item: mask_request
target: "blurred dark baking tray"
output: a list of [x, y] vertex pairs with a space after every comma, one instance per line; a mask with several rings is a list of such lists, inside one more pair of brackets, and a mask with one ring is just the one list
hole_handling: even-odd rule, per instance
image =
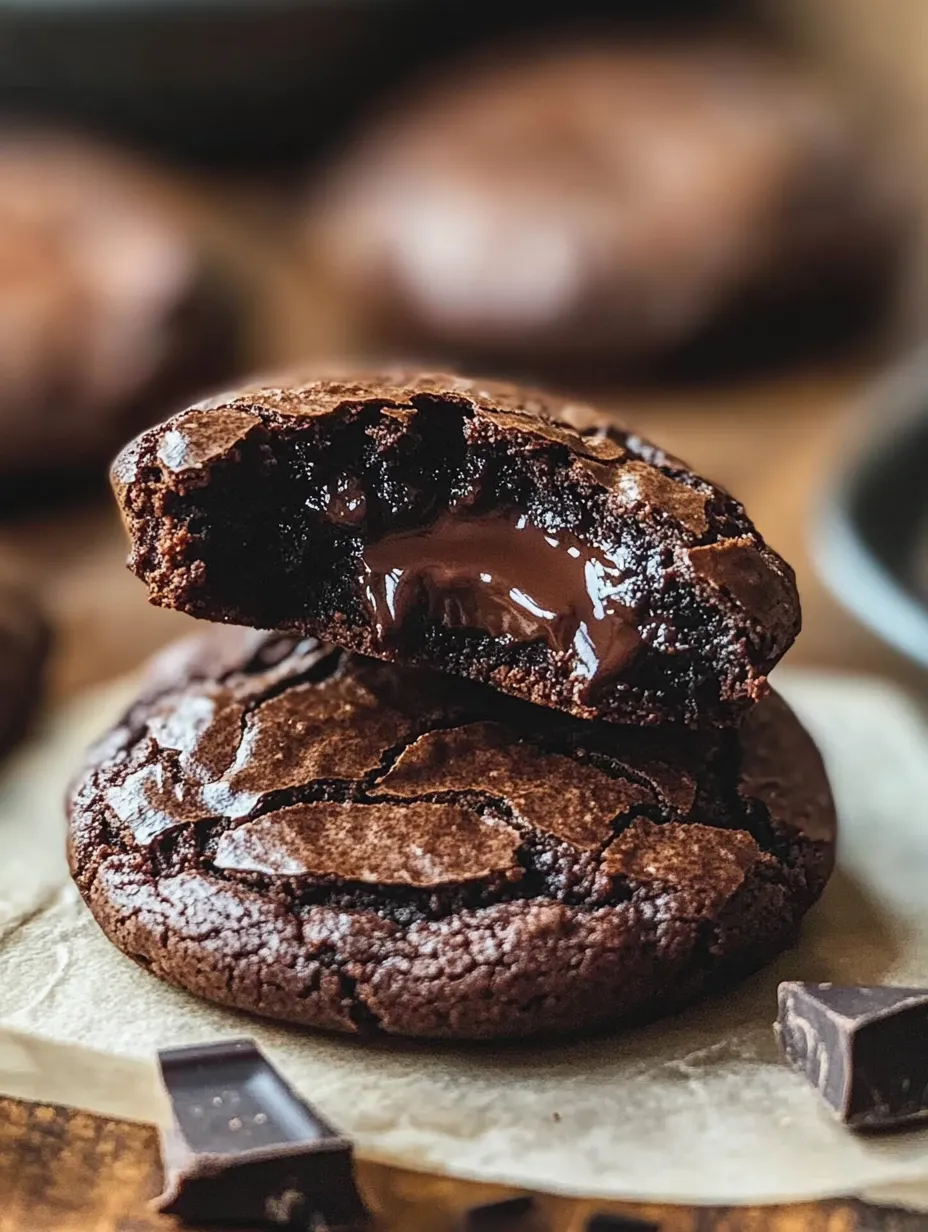
[[841, 470], [826, 496], [814, 529], [814, 557], [824, 579], [837, 598], [882, 639], [928, 669], [928, 352], [926, 348], [880, 383], [866, 402], [863, 436], [841, 463]]
[[346, 111], [350, 98], [373, 86], [387, 28], [396, 22], [396, 11], [414, 6], [399, 0], [123, 0], [0, 0], [0, 111], [67, 122], [114, 134], [174, 154], [220, 162], [257, 158], [270, 162], [324, 130], [333, 115]]
[[[219, 163], [282, 162], [332, 141], [356, 114], [416, 68], [462, 52], [468, 45], [507, 30], [527, 28], [535, 32], [548, 20], [588, 15], [687, 20], [689, 0], [425, 0], [0, 0], [0, 113], [62, 119], [115, 134], [176, 155]], [[732, 0], [703, 0], [713, 13], [730, 9]]]

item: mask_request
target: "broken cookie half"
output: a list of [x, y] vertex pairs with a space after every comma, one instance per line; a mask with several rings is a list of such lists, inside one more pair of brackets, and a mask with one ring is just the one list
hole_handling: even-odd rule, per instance
[[113, 483], [131, 540], [130, 566], [146, 584], [153, 602], [209, 619], [318, 636], [367, 655], [486, 683], [517, 697], [584, 718], [639, 724], [726, 725], [767, 693], [766, 675], [794, 640], [801, 620], [793, 571], [760, 537], [739, 503], [665, 453], [590, 411], [511, 386], [444, 376], [397, 374], [243, 389], [184, 411], [136, 439], [113, 464]]

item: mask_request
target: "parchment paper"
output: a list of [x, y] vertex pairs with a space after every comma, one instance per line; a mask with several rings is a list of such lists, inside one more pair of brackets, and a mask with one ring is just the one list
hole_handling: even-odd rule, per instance
[[810, 915], [801, 946], [743, 986], [664, 1023], [579, 1043], [493, 1047], [368, 1044], [281, 1028], [214, 1007], [167, 987], [123, 958], [100, 934], [66, 877], [61, 796], [83, 748], [132, 693], [126, 681], [97, 693], [53, 718], [0, 778], [0, 1092], [77, 1105], [111, 1114], [154, 1120], [166, 1115], [151, 1058], [156, 1047], [237, 1034], [253, 1035], [304, 1093], [357, 1140], [360, 1154], [407, 1167], [578, 1195], [710, 1203], [780, 1201], [861, 1192], [928, 1206], [928, 1129], [885, 1137], [856, 1137], [834, 1124], [807, 1084], [778, 1061], [772, 1037], [776, 983], [784, 978], [928, 985], [928, 727], [913, 702], [879, 682], [830, 674], [782, 673], [779, 683], [825, 749], [843, 825], [838, 871], [820, 906]]

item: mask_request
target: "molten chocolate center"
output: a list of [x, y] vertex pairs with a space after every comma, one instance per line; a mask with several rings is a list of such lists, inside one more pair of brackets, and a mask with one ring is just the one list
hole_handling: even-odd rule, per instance
[[468, 518], [446, 513], [424, 530], [389, 535], [363, 549], [362, 593], [368, 605], [376, 637], [382, 647], [400, 632], [409, 615], [422, 613], [449, 628], [472, 628], [519, 643], [543, 639], [554, 651], [574, 657], [577, 672], [593, 683], [616, 674], [632, 659], [640, 643], [633, 611], [616, 597], [625, 577], [615, 561], [566, 532], [551, 533], [530, 525], [525, 514], [511, 513]]

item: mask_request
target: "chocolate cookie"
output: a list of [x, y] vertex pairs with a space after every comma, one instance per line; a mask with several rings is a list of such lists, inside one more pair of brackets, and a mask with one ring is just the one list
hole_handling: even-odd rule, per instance
[[442, 72], [438, 82], [376, 125], [338, 167], [308, 213], [307, 235], [333, 285], [376, 336], [415, 352], [529, 372], [653, 363], [711, 336], [725, 364], [743, 362], [746, 350], [782, 349], [801, 334], [830, 332], [873, 310], [876, 291], [891, 278], [904, 227], [901, 195], [873, 153], [873, 144], [834, 94], [796, 67], [748, 45], [698, 43], [638, 46], [598, 42], [543, 48]]
[[5, 752], [23, 732], [34, 713], [41, 698], [43, 673], [50, 642], [49, 626], [37, 601], [27, 585], [18, 578], [15, 569], [4, 564], [0, 570], [0, 752]]
[[832, 865], [835, 818], [822, 763], [809, 737], [776, 694], [753, 707], [741, 730], [660, 732], [586, 723], [494, 694], [485, 688], [276, 634], [221, 630], [170, 650], [125, 718], [93, 751], [70, 801], [70, 858], [73, 874], [99, 925], [119, 948], [162, 978], [219, 1003], [315, 1027], [432, 1037], [488, 1038], [583, 1030], [664, 1012], [749, 971], [793, 941], [802, 915], [820, 894]]
[[361, 380], [316, 381], [286, 388], [249, 389], [204, 403], [141, 435], [114, 463], [113, 482], [131, 538], [130, 566], [147, 584], [153, 602], [214, 620], [313, 634], [356, 651], [486, 682], [524, 699], [584, 717], [626, 722], [726, 723], [766, 691], [766, 674], [793, 641], [801, 619], [792, 570], [764, 544], [739, 503], [636, 435], [608, 428], [594, 412], [509, 386], [448, 377], [395, 375]]
[[20, 480], [20, 491], [33, 476], [105, 465], [126, 438], [156, 417], [230, 375], [234, 355], [234, 314], [194, 235], [170, 211], [142, 172], [126, 159], [89, 144], [41, 133], [7, 132], [0, 134], [0, 463], [7, 500], [11, 480]]

